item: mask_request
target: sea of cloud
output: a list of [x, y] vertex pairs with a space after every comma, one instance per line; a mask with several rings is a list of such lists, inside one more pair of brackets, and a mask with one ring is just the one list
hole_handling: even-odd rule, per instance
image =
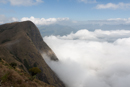
[[59, 62], [50, 61], [44, 57], [47, 63], [55, 72], [59, 77], [66, 85], [68, 87], [130, 87], [130, 30], [117, 30], [105, 31], [101, 30], [89, 31], [87, 29], [83, 29], [76, 32], [77, 33], [72, 33], [66, 36], [52, 36], [44, 37], [44, 41], [50, 46], [60, 60]]

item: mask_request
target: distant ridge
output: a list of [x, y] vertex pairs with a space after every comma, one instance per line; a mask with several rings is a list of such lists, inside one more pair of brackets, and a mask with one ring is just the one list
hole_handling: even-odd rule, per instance
[[37, 67], [41, 69], [42, 71], [42, 73], [36, 77], [43, 81], [47, 83], [55, 86], [56, 87], [65, 87], [64, 85], [55, 74], [49, 67], [45, 62], [41, 55], [41, 53], [43, 53], [47, 55], [51, 58], [51, 60], [57, 61], [58, 59], [55, 55], [54, 53], [43, 40], [37, 27], [30, 21], [26, 21], [22, 22], [19, 22], [11, 23], [0, 25], [0, 58], [5, 59], [8, 63], [15, 62], [17, 63], [19, 67], [23, 67], [23, 68], [27, 73], [28, 71], [28, 69], [32, 67]]

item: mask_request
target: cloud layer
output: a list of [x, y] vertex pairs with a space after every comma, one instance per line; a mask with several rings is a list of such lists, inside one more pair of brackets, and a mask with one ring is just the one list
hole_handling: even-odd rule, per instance
[[14, 17], [7, 17], [4, 15], [0, 15], [0, 24], [2, 24], [12, 22], [18, 21], [18, 19]]
[[130, 24], [130, 18], [108, 18], [110, 19], [102, 20], [90, 20], [82, 22], [77, 21], [75, 24], [77, 23], [78, 24], [82, 24], [80, 23], [87, 24], [95, 24], [104, 25], [104, 24], [108, 25], [112, 25], [125, 24], [125, 25]]
[[120, 3], [116, 4], [112, 3], [109, 3], [105, 4], [98, 4], [96, 7], [96, 9], [126, 9], [130, 8], [130, 3]]
[[7, 0], [0, 0], [0, 3], [7, 3]]
[[24, 17], [20, 20], [22, 21], [26, 21], [29, 20], [36, 24], [37, 25], [46, 25], [53, 24], [58, 22], [67, 21], [70, 19], [68, 18], [47, 18], [49, 19], [41, 18], [34, 18], [32, 15], [30, 18], [26, 17]]
[[19, 19], [15, 17], [7, 17], [4, 15], [0, 15], [1, 19], [0, 20], [0, 24], [5, 23], [17, 21], [25, 21], [29, 20], [36, 24], [37, 25], [46, 25], [55, 24], [68, 25], [66, 26], [70, 25], [68, 26], [75, 25], [73, 26], [78, 25], [92, 24], [95, 25], [95, 24], [102, 25], [117, 25], [122, 24], [129, 25], [130, 23], [130, 18], [112, 18], [104, 20], [94, 20], [80, 21], [75, 21], [68, 18], [67, 17], [63, 18], [46, 18], [48, 19], [42, 18], [36, 18], [32, 16], [30, 17], [24, 17], [20, 19]]
[[9, 2], [11, 5], [16, 6], [29, 6], [36, 5], [44, 2], [42, 1], [44, 0], [1, 0], [0, 3], [5, 3]]
[[47, 37], [49, 38], [53, 38], [53, 37], [64, 40], [83, 40], [92, 41], [96, 41], [105, 42], [103, 41], [109, 42], [113, 42], [118, 39], [128, 37], [126, 38], [130, 37], [130, 31], [128, 30], [115, 30], [107, 31], [103, 31], [100, 29], [98, 29], [94, 31], [89, 31], [85, 29], [81, 30], [80, 30], [75, 33], [72, 33], [68, 35], [64, 36], [60, 37], [62, 36], [56, 36], [58, 37], [53, 36]]
[[[49, 65], [56, 73], [60, 78], [67, 86], [68, 87], [130, 87], [130, 82], [129, 84], [130, 78], [130, 68], [129, 70], [130, 64], [130, 53], [129, 55], [130, 49], [130, 31], [123, 30], [107, 31], [100, 30], [96, 30], [93, 32], [91, 32], [87, 30], [81, 30], [76, 33], [65, 36], [54, 36], [44, 37], [44, 41], [51, 47], [56, 54], [60, 60], [59, 62], [55, 62], [48, 60], [44, 57]], [[112, 42], [108, 42], [111, 41], [112, 39]]]
[[96, 0], [78, 0], [79, 2], [90, 3], [96, 3]]
[[47, 18], [49, 19], [41, 18], [36, 18], [32, 16], [29, 18], [30, 17], [25, 17], [21, 18], [21, 22], [22, 21], [30, 20], [31, 21], [37, 25], [46, 25], [55, 24], [70, 25], [76, 25], [74, 24], [78, 25], [76, 24], [80, 25], [85, 24], [94, 24], [105, 25], [103, 24], [112, 25], [116, 24], [114, 25], [123, 24], [130, 24], [130, 18], [112, 18], [104, 20], [90, 20], [82, 22], [80, 21], [75, 21], [75, 22], [71, 20], [68, 18]]

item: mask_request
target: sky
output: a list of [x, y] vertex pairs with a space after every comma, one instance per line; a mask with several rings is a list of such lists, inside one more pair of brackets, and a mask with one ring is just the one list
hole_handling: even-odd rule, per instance
[[[46, 54], [43, 54], [43, 57], [47, 63], [55, 72], [64, 83], [69, 87], [130, 87], [130, 68], [129, 70], [130, 64], [130, 30], [118, 30], [113, 28], [113, 30], [109, 29], [110, 30], [97, 29], [97, 27], [94, 31], [90, 31], [86, 29], [79, 30], [75, 33], [71, 33], [67, 35], [61, 36], [47, 36], [43, 37], [44, 40], [54, 52], [57, 56], [60, 61], [56, 62], [50, 61]], [[24, 21], [29, 20], [33, 22], [37, 25], [41, 25], [62, 24], [72, 24], [76, 25], [81, 24], [99, 24], [101, 25], [106, 24], [111, 25], [113, 24], [117, 26], [120, 24], [126, 25], [130, 25], [130, 0], [0, 0], [0, 24], [11, 22], [20, 21]]]
[[129, 18], [130, 12], [130, 1], [128, 0], [0, 0], [0, 22], [1, 24], [4, 23], [16, 21], [21, 21], [30, 20], [34, 22], [35, 24], [39, 25], [43, 25], [52, 24], [58, 21], [66, 21], [70, 20], [73, 22], [82, 21], [99, 20], [107, 20], [111, 19], [115, 21], [120, 20], [130, 20]]

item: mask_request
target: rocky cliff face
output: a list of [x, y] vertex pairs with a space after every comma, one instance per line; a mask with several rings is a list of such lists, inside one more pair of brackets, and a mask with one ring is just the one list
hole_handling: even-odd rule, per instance
[[55, 74], [49, 67], [45, 62], [41, 55], [41, 53], [43, 53], [49, 56], [52, 60], [57, 61], [58, 61], [58, 59], [55, 55], [54, 53], [43, 40], [40, 34], [38, 29], [37, 28], [33, 23], [29, 21], [24, 21], [26, 22], [18, 22], [14, 23], [6, 24], [0, 26], [0, 58], [4, 59], [10, 63], [12, 62], [16, 62], [19, 66], [19, 67], [23, 68], [27, 73], [28, 71], [28, 69], [32, 67], [37, 67], [41, 69], [42, 71], [43, 72], [39, 75], [37, 77], [41, 80], [47, 83], [55, 86], [56, 87], [65, 87], [64, 85]]

